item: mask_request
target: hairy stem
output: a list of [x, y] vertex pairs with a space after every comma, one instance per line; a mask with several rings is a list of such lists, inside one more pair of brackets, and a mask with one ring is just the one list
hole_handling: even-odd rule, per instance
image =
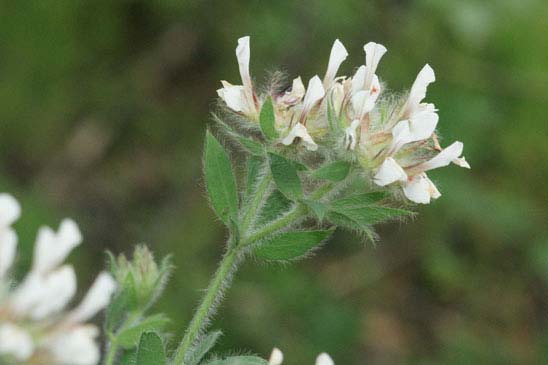
[[263, 175], [253, 194], [253, 199], [249, 202], [249, 206], [243, 216], [241, 223], [241, 232], [246, 232], [253, 223], [256, 217], [258, 211], [265, 199], [266, 194], [269, 188], [272, 181], [272, 176], [269, 171]]
[[184, 356], [201, 334], [207, 324], [209, 319], [213, 314], [222, 297], [225, 290], [230, 284], [233, 275], [237, 268], [237, 262], [241, 252], [236, 248], [232, 248], [227, 251], [220, 264], [218, 269], [212, 279], [200, 304], [197, 309], [183, 338], [177, 350], [172, 363], [174, 365], [184, 365]]

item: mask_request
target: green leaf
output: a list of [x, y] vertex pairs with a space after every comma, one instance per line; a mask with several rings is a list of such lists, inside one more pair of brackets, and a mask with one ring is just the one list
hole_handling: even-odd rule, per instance
[[139, 343], [136, 358], [135, 365], [165, 365], [167, 361], [163, 344], [162, 340], [156, 333], [152, 332], [147, 332], [142, 334]]
[[317, 217], [320, 221], [322, 221], [327, 213], [329, 208], [327, 205], [319, 201], [303, 200], [303, 201], [308, 207]]
[[116, 294], [106, 310], [105, 326], [106, 332], [114, 332], [122, 323], [128, 312], [135, 309], [137, 305], [137, 299], [133, 277], [130, 273], [122, 285], [121, 290]]
[[260, 143], [249, 138], [241, 136], [237, 136], [237, 139], [244, 148], [251, 154], [257, 156], [264, 156], [265, 152], [264, 146]]
[[246, 182], [245, 199], [248, 200], [250, 196], [255, 190], [258, 179], [259, 174], [261, 170], [263, 164], [263, 160], [259, 157], [255, 156], [251, 156], [247, 159], [246, 168]]
[[300, 179], [297, 173], [297, 170], [292, 162], [279, 155], [273, 153], [269, 153], [271, 171], [275, 182], [279, 190], [290, 200], [297, 200], [303, 197], [303, 191]]
[[344, 180], [349, 174], [351, 165], [345, 161], [338, 161], [331, 163], [327, 164], [314, 171], [311, 175], [313, 178], [327, 180], [337, 182]]
[[123, 330], [119, 333], [115, 339], [116, 343], [125, 348], [130, 348], [136, 345], [139, 339], [144, 332], [155, 331], [159, 331], [163, 329], [170, 321], [162, 314], [157, 314], [146, 318], [132, 326]]
[[222, 335], [222, 331], [215, 331], [206, 335], [200, 339], [198, 343], [191, 348], [185, 355], [184, 365], [197, 365], [202, 359], [211, 349], [215, 344], [220, 336]]
[[330, 203], [331, 206], [336, 209], [347, 209], [351, 208], [360, 207], [366, 205], [368, 206], [375, 203], [387, 198], [390, 195], [386, 192], [368, 192], [370, 193], [365, 193], [353, 195], [336, 200]]
[[274, 109], [271, 98], [269, 96], [263, 104], [260, 113], [259, 122], [260, 120], [260, 127], [263, 133], [267, 139], [271, 140], [276, 139], [279, 135], [275, 127], [275, 118]]
[[206, 365], [267, 365], [268, 363], [266, 360], [256, 356], [233, 356], [223, 359], [215, 359], [206, 363]]
[[279, 190], [274, 190], [269, 196], [261, 210], [259, 218], [257, 220], [256, 225], [261, 225], [270, 222], [279, 217], [284, 213], [288, 211], [292, 206], [293, 202], [285, 197]]
[[351, 231], [359, 232], [366, 235], [371, 241], [375, 241], [375, 233], [372, 227], [366, 224], [362, 224], [343, 214], [338, 212], [329, 212], [326, 217], [327, 220], [336, 226], [342, 228], [347, 229]]
[[372, 205], [368, 206], [339, 208], [332, 208], [333, 211], [344, 215], [364, 226], [371, 225], [392, 219], [398, 217], [413, 215], [413, 212], [401, 209]]
[[205, 158], [205, 176], [206, 184], [213, 208], [222, 221], [228, 225], [230, 218], [237, 219], [238, 205], [238, 196], [235, 179], [230, 161], [227, 154], [224, 149], [214, 136], [208, 131], [206, 135]]
[[260, 258], [268, 260], [288, 260], [300, 257], [307, 253], [308, 251], [317, 246], [329, 237], [333, 233], [333, 229], [328, 230], [304, 231], [286, 232], [278, 235], [265, 242], [255, 250], [255, 255]]

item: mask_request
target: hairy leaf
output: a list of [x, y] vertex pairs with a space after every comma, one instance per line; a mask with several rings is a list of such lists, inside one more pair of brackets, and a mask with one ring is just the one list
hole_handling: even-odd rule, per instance
[[353, 195], [339, 199], [334, 201], [330, 204], [333, 208], [338, 209], [346, 209], [364, 206], [364, 205], [368, 206], [372, 204], [380, 201], [387, 198], [390, 195], [386, 192], [368, 192], [370, 193], [365, 193]]
[[185, 355], [184, 365], [197, 365], [202, 359], [211, 349], [215, 344], [220, 336], [222, 335], [222, 331], [214, 331], [204, 336], [199, 340], [197, 344], [192, 347]]
[[333, 232], [332, 228], [331, 230], [302, 231], [290, 232], [286, 232], [275, 236], [266, 242], [265, 242], [255, 250], [255, 255], [260, 258], [270, 260], [287, 260], [297, 258], [307, 253], [308, 251], [317, 246], [329, 237]]
[[147, 332], [142, 334], [139, 343], [136, 356], [136, 365], [166, 365], [167, 361], [163, 344], [162, 339], [154, 332]]
[[157, 314], [146, 318], [132, 326], [129, 327], [121, 331], [118, 335], [115, 340], [121, 347], [126, 348], [130, 348], [136, 345], [139, 339], [144, 332], [154, 331], [158, 331], [164, 328], [170, 321], [162, 314]]
[[262, 156], [266, 153], [265, 152], [264, 146], [260, 143], [249, 138], [241, 136], [237, 136], [237, 139], [244, 148], [251, 154], [257, 156]]
[[339, 161], [327, 164], [314, 171], [311, 175], [313, 178], [337, 182], [344, 180], [349, 174], [351, 165], [345, 161]]
[[274, 190], [269, 196], [266, 201], [255, 224], [260, 225], [272, 221], [279, 217], [290, 209], [293, 204], [293, 202], [285, 197], [279, 190]]
[[270, 162], [270, 166], [273, 178], [278, 188], [288, 199], [295, 200], [301, 199], [303, 195], [303, 191], [300, 179], [297, 173], [297, 170], [292, 162], [281, 156], [273, 153], [269, 153]]
[[271, 140], [276, 139], [279, 135], [275, 127], [275, 117], [274, 110], [271, 98], [269, 96], [263, 104], [261, 109], [259, 118], [260, 126], [261, 130], [267, 139]]
[[207, 188], [214, 210], [223, 222], [228, 225], [230, 218], [237, 219], [238, 205], [238, 194], [236, 188], [235, 178], [232, 169], [231, 163], [225, 150], [217, 140], [211, 133], [207, 132], [205, 145], [205, 177]]
[[267, 361], [259, 357], [255, 356], [233, 356], [223, 359], [217, 359], [207, 362], [206, 365], [267, 365], [268, 363]]
[[303, 200], [303, 204], [304, 202], [308, 207], [316, 216], [320, 221], [322, 221], [327, 213], [329, 208], [327, 205], [319, 201]]

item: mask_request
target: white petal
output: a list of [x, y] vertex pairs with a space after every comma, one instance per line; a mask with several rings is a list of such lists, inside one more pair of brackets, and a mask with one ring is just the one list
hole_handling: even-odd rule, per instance
[[13, 224], [19, 217], [21, 212], [21, 208], [19, 204], [15, 198], [11, 195], [6, 193], [0, 193], [0, 227], [7, 227]]
[[416, 168], [422, 171], [426, 171], [434, 169], [441, 167], [447, 166], [453, 161], [460, 157], [462, 153], [463, 149], [463, 143], [458, 141], [457, 141], [452, 144], [444, 149], [437, 155], [428, 161], [421, 164]]
[[378, 66], [380, 60], [387, 51], [387, 50], [383, 45], [373, 42], [369, 42], [364, 46], [364, 50], [366, 54], [366, 74], [364, 88], [370, 89], [372, 80]]
[[313, 106], [325, 96], [325, 92], [320, 79], [317, 75], [310, 79], [303, 103], [303, 114], [307, 114]]
[[364, 89], [365, 82], [366, 78], [366, 67], [363, 65], [358, 68], [351, 81], [351, 88], [352, 94], [354, 94]]
[[2, 279], [7, 272], [11, 267], [14, 261], [16, 253], [17, 243], [17, 236], [14, 230], [10, 229], [6, 229], [0, 232], [0, 279]]
[[0, 355], [7, 355], [12, 356], [18, 361], [22, 362], [30, 358], [34, 351], [34, 346], [32, 338], [30, 334], [21, 328], [15, 325], [8, 323], [0, 324]]
[[64, 309], [76, 293], [76, 277], [74, 270], [71, 266], [66, 265], [49, 274], [41, 283], [42, 288], [39, 292], [39, 297], [37, 297], [33, 307], [30, 311], [30, 316], [34, 319], [42, 319], [48, 316], [59, 312]]
[[71, 312], [67, 318], [67, 321], [73, 323], [81, 323], [93, 317], [98, 312], [104, 308], [109, 304], [112, 295], [117, 287], [116, 282], [110, 274], [106, 272], [101, 272], [78, 307]]
[[407, 181], [407, 175], [403, 169], [393, 158], [390, 157], [385, 159], [385, 161], [381, 165], [374, 177], [374, 183], [380, 186], [385, 186], [394, 182], [399, 181], [403, 182]]
[[324, 78], [323, 85], [325, 89], [328, 89], [331, 85], [336, 76], [338, 70], [343, 61], [348, 57], [348, 53], [343, 44], [337, 39], [334, 43], [331, 50], [327, 71]]
[[305, 94], [306, 90], [302, 81], [301, 77], [293, 79], [291, 90], [285, 93], [278, 101], [287, 105], [293, 105], [297, 103], [302, 99]]
[[94, 326], [79, 326], [74, 328], [67, 332], [64, 332], [52, 338], [50, 338], [46, 345], [49, 351], [53, 356], [57, 365], [94, 365], [98, 364], [100, 357], [100, 352], [99, 347], [95, 340], [99, 333], [98, 329]]
[[410, 125], [408, 120], [402, 120], [397, 123], [393, 128], [391, 132], [392, 134], [392, 142], [389, 149], [390, 155], [394, 155], [402, 146], [408, 143], [412, 140], [412, 135], [410, 129]]
[[278, 348], [274, 348], [270, 356], [269, 360], [268, 365], [281, 365], [283, 362], [283, 353]]
[[375, 104], [376, 96], [372, 95], [367, 91], [362, 90], [352, 95], [352, 103], [354, 110], [356, 118], [361, 119], [374, 108]]
[[291, 130], [289, 134], [282, 140], [282, 144], [287, 145], [291, 145], [296, 138], [300, 138], [308, 150], [313, 151], [317, 150], [318, 146], [317, 145], [309, 134], [305, 126], [298, 122]]
[[345, 96], [345, 92], [343, 84], [336, 82], [331, 88], [331, 101], [335, 115], [339, 116], [342, 109], [343, 104]]
[[435, 81], [435, 74], [432, 68], [427, 64], [421, 69], [411, 89], [408, 100], [405, 113], [408, 116], [415, 112], [426, 95], [427, 88], [429, 84]]
[[242, 82], [245, 88], [251, 89], [251, 80], [249, 71], [250, 55], [250, 36], [246, 36], [238, 39], [238, 44], [236, 50], [236, 54], [238, 62], [240, 74], [241, 76]]
[[217, 90], [217, 95], [224, 100], [228, 107], [236, 112], [247, 112], [247, 103], [246, 96], [244, 91], [244, 87], [240, 85], [231, 85], [223, 80], [224, 87]]
[[315, 364], [316, 365], [334, 365], [334, 362], [330, 356], [326, 353], [321, 353], [317, 358]]
[[467, 161], [466, 160], [464, 156], [461, 157], [456, 159], [452, 161], [455, 164], [461, 167], [465, 168], [470, 169], [471, 167]]
[[426, 204], [430, 203], [430, 200], [439, 198], [441, 194], [433, 183], [424, 173], [423, 173], [415, 176], [406, 183], [403, 188], [404, 193], [407, 198], [415, 203]]
[[345, 133], [345, 146], [347, 149], [354, 150], [356, 146], [357, 142], [357, 129], [359, 125], [360, 127], [360, 120], [356, 119], [352, 121], [350, 126], [346, 128]]
[[34, 259], [32, 270], [37, 272], [44, 273], [53, 269], [64, 261], [73, 248], [80, 244], [82, 240], [82, 236], [78, 227], [74, 221], [70, 219], [64, 219], [61, 223], [58, 232], [56, 233], [48, 227], [44, 227], [40, 228], [35, 246]]
[[412, 138], [411, 142], [419, 141], [427, 139], [431, 137], [434, 132], [438, 122], [439, 118], [436, 112], [424, 111], [412, 115], [409, 120], [409, 127]]

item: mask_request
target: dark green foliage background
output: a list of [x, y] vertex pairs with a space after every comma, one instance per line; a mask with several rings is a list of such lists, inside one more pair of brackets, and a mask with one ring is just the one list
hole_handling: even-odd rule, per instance
[[147, 242], [158, 255], [173, 253], [177, 270], [159, 307], [176, 321], [171, 329], [180, 334], [221, 254], [225, 232], [206, 203], [201, 175], [203, 138], [220, 79], [237, 82], [239, 78], [234, 53], [237, 37], [252, 35], [252, 72], [261, 83], [278, 66], [307, 80], [316, 73], [324, 74], [332, 41], [339, 37], [351, 54], [341, 70], [348, 75], [363, 61], [362, 45], [370, 39], [382, 43], [389, 49], [378, 71], [388, 87], [398, 91], [408, 88], [425, 62], [432, 64], [439, 78], [427, 97], [440, 108], [440, 129], [447, 142], [462, 139], [472, 171], [451, 167], [430, 174], [444, 195], [433, 205], [419, 208], [419, 216], [412, 223], [380, 226], [381, 243], [364, 247], [351, 235], [341, 233], [314, 258], [289, 267], [246, 264], [213, 325], [226, 331], [217, 350], [246, 349], [267, 356], [274, 345], [284, 349], [288, 364], [311, 364], [318, 351], [330, 352], [338, 364], [548, 364], [548, 116], [548, 2], [542, 0], [386, 1], [196, 1], [28, 0], [0, 2], [0, 190], [14, 192], [25, 210], [17, 226], [21, 237], [20, 270], [28, 265], [36, 229], [40, 223], [57, 224], [64, 215], [77, 219], [86, 237], [85, 245], [69, 259], [78, 266], [80, 290], [88, 285], [104, 264], [104, 249], [129, 253], [133, 244]]

